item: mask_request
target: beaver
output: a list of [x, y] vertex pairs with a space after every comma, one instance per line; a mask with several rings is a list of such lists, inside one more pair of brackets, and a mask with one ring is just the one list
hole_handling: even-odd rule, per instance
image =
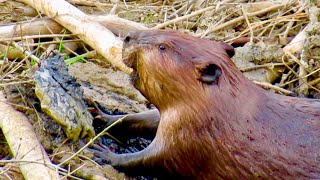
[[[104, 147], [95, 146], [95, 154], [112, 165], [128, 173], [141, 174], [151, 173], [161, 177], [165, 176], [186, 179], [254, 179], [258, 178], [267, 179], [320, 179], [320, 101], [315, 99], [305, 99], [280, 95], [260, 88], [244, 77], [231, 59], [234, 54], [234, 49], [227, 44], [194, 37], [174, 31], [158, 30], [131, 31], [124, 39], [123, 55], [125, 63], [134, 70], [132, 77], [133, 84], [158, 110], [129, 115], [121, 122], [135, 129], [152, 129], [156, 134], [150, 145], [142, 151], [124, 154], [117, 154]], [[112, 122], [120, 116], [104, 116]]]

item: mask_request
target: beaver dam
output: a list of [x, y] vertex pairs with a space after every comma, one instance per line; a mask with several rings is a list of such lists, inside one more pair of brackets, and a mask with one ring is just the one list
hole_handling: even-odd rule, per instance
[[[293, 114], [299, 114], [299, 106], [306, 112], [293, 118], [313, 117], [305, 121], [310, 129], [319, 125], [315, 117], [319, 117], [320, 82], [319, 19], [319, 5], [317, 1], [296, 0], [274, 1], [223, 0], [219, 1], [203, 0], [167, 0], [157, 1], [149, 0], [133, 1], [101, 0], [97, 1], [85, 0], [54, 1], [38, 0], [0, 0], [0, 122], [0, 136], [2, 144], [0, 148], [0, 179], [152, 179], [156, 177], [147, 172], [137, 175], [123, 168], [114, 168], [97, 156], [96, 149], [106, 148], [115, 153], [129, 153], [138, 152], [148, 147], [154, 137], [155, 129], [150, 129], [144, 133], [128, 131], [134, 125], [121, 118], [126, 114], [141, 113], [154, 111], [161, 106], [161, 96], [153, 98], [149, 93], [159, 93], [158, 89], [167, 90], [170, 102], [180, 104], [174, 108], [177, 112], [201, 97], [189, 96], [180, 102], [178, 96], [170, 96], [172, 92], [185, 90], [192, 91], [189, 74], [184, 77], [180, 86], [168, 86], [169, 81], [161, 79], [151, 87], [156, 89], [150, 92], [144, 90], [138, 80], [143, 77], [137, 71], [143, 63], [127, 64], [142, 57], [133, 53], [128, 60], [123, 57], [123, 43], [129, 44], [140, 38], [126, 35], [134, 30], [173, 30], [202, 39], [226, 43], [225, 46], [215, 45], [211, 47], [193, 45], [197, 40], [185, 44], [181, 49], [192, 58], [194, 62], [200, 62], [205, 53], [193, 54], [191, 52], [217, 52], [215, 57], [229, 57], [244, 76], [258, 86], [247, 86], [248, 90], [240, 94], [250, 99], [254, 94], [247, 94], [259, 86], [278, 100], [285, 98], [279, 106], [291, 109]], [[221, 83], [225, 70], [218, 65], [202, 65], [197, 65], [197, 80], [208, 86]], [[189, 167], [195, 159], [199, 163], [189, 170], [202, 177], [199, 168], [206, 163], [200, 157], [190, 156], [185, 153], [183, 162]], [[320, 167], [311, 163], [305, 167], [311, 171], [302, 171], [295, 177], [316, 177]], [[313, 150], [306, 143], [313, 139], [303, 133], [304, 129], [296, 136], [302, 138], [299, 147], [305, 147], [305, 156]], [[169, 73], [176, 63], [168, 63], [166, 71], [153, 65], [147, 66], [154, 73], [165, 72]], [[293, 175], [280, 168], [274, 168], [274, 175], [281, 174], [284, 178]], [[173, 47], [167, 43], [158, 43], [159, 54]], [[243, 157], [249, 145], [234, 153], [244, 163]], [[293, 172], [303, 165], [296, 161], [290, 162]], [[199, 122], [191, 125], [195, 133], [204, 126]], [[221, 157], [216, 160], [231, 165], [233, 160]], [[193, 143], [202, 142], [200, 134], [194, 133], [198, 136], [192, 136]], [[276, 111], [264, 111], [264, 117], [273, 117]], [[263, 140], [254, 141], [255, 137], [248, 136], [250, 146]], [[257, 178], [273, 177], [269, 174], [256, 173]], [[188, 70], [174, 72], [170, 77], [175, 78]], [[225, 174], [232, 174], [222, 168], [218, 173], [221, 178]], [[157, 43], [157, 33], [148, 44]], [[263, 105], [274, 107], [271, 100], [267, 101]], [[170, 145], [168, 151], [173, 152], [177, 149]], [[295, 156], [296, 154], [285, 153], [284, 157]], [[297, 128], [291, 123], [282, 126]], [[169, 134], [177, 135], [167, 126]], [[249, 129], [255, 134], [260, 128]], [[230, 169], [242, 169], [239, 164]], [[174, 171], [175, 166], [171, 164], [168, 169]], [[244, 114], [253, 113], [252, 107]], [[159, 117], [159, 114], [148, 115], [148, 117]], [[193, 155], [204, 150], [200, 147]], [[236, 110], [246, 106], [243, 102]], [[281, 146], [292, 141], [287, 139]], [[161, 157], [170, 157], [165, 152]], [[302, 98], [288, 101], [292, 97]], [[165, 142], [175, 142], [174, 138]], [[282, 118], [287, 116], [283, 114], [278, 113]], [[170, 57], [178, 55], [173, 52]], [[319, 148], [315, 142], [314, 149]], [[229, 115], [236, 111], [230, 110]], [[225, 134], [225, 139], [231, 138]], [[316, 132], [311, 136], [316, 137]]]

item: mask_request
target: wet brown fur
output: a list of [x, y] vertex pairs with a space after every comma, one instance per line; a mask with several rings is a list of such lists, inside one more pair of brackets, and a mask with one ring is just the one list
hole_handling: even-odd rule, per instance
[[[124, 55], [128, 57], [125, 62], [135, 70], [134, 83], [136, 88], [152, 103], [160, 110], [160, 122], [154, 141], [144, 150], [137, 153], [123, 155], [119, 158], [114, 157], [113, 165], [127, 168], [150, 169], [168, 172], [190, 179], [253, 179], [257, 178], [270, 179], [315, 179], [320, 178], [320, 100], [304, 99], [278, 95], [264, 90], [247, 80], [230, 59], [233, 49], [226, 44], [198, 38], [173, 31], [136, 31], [129, 34], [130, 38], [124, 47]], [[221, 75], [214, 84], [203, 83], [199, 78], [201, 69], [209, 64], [214, 64], [221, 68]], [[160, 46], [164, 46], [166, 50], [161, 50]]]

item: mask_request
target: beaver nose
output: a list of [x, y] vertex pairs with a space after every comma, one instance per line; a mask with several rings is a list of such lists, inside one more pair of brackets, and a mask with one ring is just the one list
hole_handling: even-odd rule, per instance
[[133, 44], [135, 43], [140, 39], [141, 33], [140, 31], [130, 31], [126, 36], [124, 39], [124, 43], [127, 44]]
[[126, 44], [133, 43], [133, 41], [137, 39], [137, 33], [134, 31], [130, 31], [124, 39], [124, 43]]
[[124, 43], [129, 43], [131, 39], [131, 37], [129, 33], [124, 39]]

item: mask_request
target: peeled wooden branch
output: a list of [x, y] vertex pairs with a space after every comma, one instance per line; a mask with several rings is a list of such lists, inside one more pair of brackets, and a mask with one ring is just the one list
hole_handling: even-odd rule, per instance
[[19, 165], [21, 171], [25, 179], [46, 180], [50, 180], [59, 179], [57, 172], [52, 168], [53, 166], [41, 144], [39, 143], [35, 134], [32, 126], [29, 122], [25, 115], [17, 111], [9, 105], [5, 103], [6, 100], [3, 93], [0, 90], [0, 127], [14, 156], [15, 161], [22, 161]]
[[110, 63], [124, 72], [131, 73], [132, 69], [129, 68], [123, 64], [121, 55], [122, 47], [122, 41], [117, 37], [110, 31], [102, 26], [101, 24], [87, 20], [90, 18], [86, 14], [67, 2], [63, 0], [57, 0], [53, 1], [49, 0], [21, 0], [30, 5], [40, 12], [45, 14], [69, 30], [73, 33], [78, 35], [78, 36], [92, 47], [97, 50], [97, 52], [104, 56]]
[[63, 29], [63, 27], [57, 23], [51, 20], [45, 19], [39, 19], [37, 20], [28, 22], [18, 23], [3, 25], [0, 26], [0, 41], [4, 38], [9, 38], [14, 37], [31, 35], [46, 34], [52, 34], [52, 33], [56, 34], [60, 33]]
[[89, 18], [90, 21], [93, 21], [98, 22], [111, 31], [115, 34], [119, 36], [125, 36], [129, 31], [134, 30], [145, 30], [149, 29], [145, 26], [139, 23], [124, 19], [114, 15], [97, 15], [99, 16], [94, 15], [90, 15]]
[[[11, 39], [9, 38], [16, 37], [28, 36], [37, 35], [54, 34], [58, 34], [62, 32], [64, 28], [58, 23], [54, 21], [49, 18], [40, 18], [42, 19], [37, 19], [30, 21], [11, 24], [4, 24], [0, 26], [0, 42], [4, 40], [7, 41]], [[134, 30], [144, 30], [149, 29], [142, 24], [138, 23], [118, 17], [114, 15], [88, 15], [88, 21], [97, 22], [104, 26], [118, 36], [122, 36], [126, 35], [129, 31]]]

